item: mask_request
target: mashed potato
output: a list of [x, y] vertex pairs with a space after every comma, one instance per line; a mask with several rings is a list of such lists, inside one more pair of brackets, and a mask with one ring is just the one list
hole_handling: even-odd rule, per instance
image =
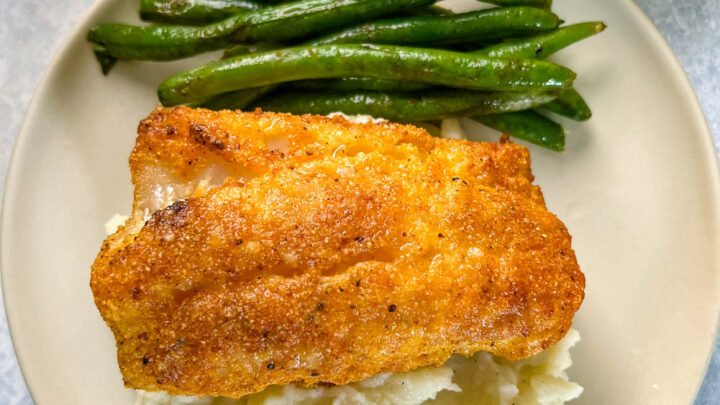
[[[235, 400], [226, 398], [172, 396], [164, 392], [153, 392], [137, 391], [136, 405], [421, 405], [560, 405], [581, 395], [583, 388], [576, 383], [569, 381], [565, 370], [572, 364], [569, 350], [580, 338], [579, 333], [571, 329], [565, 337], [553, 347], [540, 354], [524, 360], [509, 361], [482, 351], [469, 358], [459, 355], [451, 357], [444, 365], [437, 367], [427, 367], [405, 373], [381, 374], [363, 381], [342, 386], [309, 388], [301, 388], [294, 385], [272, 386], [261, 392]], [[439, 131], [442, 137], [460, 139], [465, 137], [457, 120], [446, 120]], [[128, 218], [116, 214], [105, 226], [109, 234]], [[381, 121], [369, 116], [345, 117], [354, 122]]]

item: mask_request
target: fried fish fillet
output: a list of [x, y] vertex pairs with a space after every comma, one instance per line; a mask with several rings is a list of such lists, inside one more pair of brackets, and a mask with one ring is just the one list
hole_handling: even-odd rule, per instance
[[262, 113], [213, 112], [184, 108], [158, 109], [140, 125], [137, 143], [130, 160], [136, 190], [133, 218], [106, 241], [92, 268], [91, 285], [97, 306], [116, 337], [119, 362], [126, 386], [180, 395], [240, 397], [276, 384], [344, 384], [382, 373], [406, 371], [428, 365], [439, 365], [456, 352], [469, 355], [481, 350], [511, 359], [525, 358], [546, 349], [563, 337], [583, 299], [584, 283], [565, 226], [545, 208], [540, 191], [532, 183], [527, 149], [516, 145], [435, 139], [419, 128], [389, 124], [353, 124], [339, 118]]

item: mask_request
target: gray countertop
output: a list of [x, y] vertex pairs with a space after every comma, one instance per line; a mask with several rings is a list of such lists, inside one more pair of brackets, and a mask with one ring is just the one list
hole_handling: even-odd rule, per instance
[[[94, 0], [25, 0], [14, 2], [4, 2], [0, 10], [0, 48], [4, 53], [0, 60], [0, 115], [6, 124], [0, 129], [0, 179], [4, 179], [13, 143], [32, 93], [51, 59], [76, 22]], [[687, 72], [703, 107], [712, 132], [716, 148], [720, 154], [720, 41], [720, 0], [690, 0], [682, 1], [654, 0], [636, 0], [650, 17], [666, 38]], [[11, 405], [30, 405], [32, 401], [20, 373], [8, 333], [4, 309], [0, 301], [0, 403]], [[695, 405], [720, 404], [720, 340], [718, 340], [711, 363]], [[0, 181], [0, 195], [4, 186]]]

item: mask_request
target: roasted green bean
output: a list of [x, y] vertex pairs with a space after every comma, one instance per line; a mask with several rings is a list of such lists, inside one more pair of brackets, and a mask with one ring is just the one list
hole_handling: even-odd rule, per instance
[[[472, 54], [502, 58], [525, 58], [529, 59], [544, 58], [563, 48], [597, 33], [602, 31], [606, 26], [601, 22], [591, 22], [572, 25], [523, 39], [503, 43], [474, 52]], [[357, 78], [350, 77], [321, 81], [314, 81], [303, 84], [298, 82], [298, 86], [316, 86], [324, 82], [329, 90], [363, 90], [390, 91], [415, 90], [426, 89], [429, 85], [417, 83], [410, 83], [406, 80], [396, 83], [385, 80], [377, 82], [374, 78]], [[589, 109], [566, 112], [572, 116], [582, 116], [587, 115]], [[238, 100], [242, 99], [251, 100], [250, 95], [233, 95], [233, 99]], [[559, 104], [556, 113], [562, 114]], [[566, 102], [565, 107], [571, 107], [574, 105]], [[257, 95], [262, 93], [254, 90], [253, 94]], [[266, 89], [263, 94], [268, 93], [271, 89]]]
[[560, 21], [556, 15], [540, 9], [529, 7], [514, 7], [510, 8], [498, 8], [457, 14], [438, 16], [420, 16], [399, 18], [366, 23], [313, 40], [309, 44], [370, 43], [403, 44], [415, 44], [432, 45], [436, 43], [453, 43], [495, 40], [506, 37], [516, 37], [554, 29], [559, 25]]
[[324, 90], [333, 91], [357, 91], [361, 90], [378, 91], [388, 91], [392, 92], [399, 91], [412, 91], [427, 90], [434, 86], [423, 83], [378, 79], [367, 77], [346, 77], [335, 79], [326, 79], [304, 80], [287, 83], [287, 86], [300, 89]]
[[264, 4], [251, 0], [140, 0], [140, 15], [141, 19], [148, 21], [177, 24], [196, 25], [201, 25], [215, 22], [239, 13], [258, 9], [264, 6]]
[[478, 121], [487, 126], [513, 137], [518, 138], [555, 151], [563, 151], [565, 146], [565, 136], [564, 129], [558, 124], [546, 117], [532, 110], [521, 111], [499, 114], [484, 115], [472, 116], [472, 119]]
[[101, 70], [103, 74], [107, 74], [114, 66], [117, 62], [117, 59], [103, 52], [103, 48], [101, 47], [96, 49], [95, 47], [94, 52], [96, 59], [101, 66]]
[[202, 102], [199, 106], [213, 110], [231, 109], [243, 109], [255, 101], [258, 100], [275, 89], [275, 86], [265, 86], [259, 87], [245, 89], [238, 91], [220, 93]]
[[[603, 30], [606, 26], [600, 22], [592, 22], [572, 25], [524, 39], [500, 44], [472, 53], [479, 55], [503, 58], [544, 58], [573, 43], [586, 38]], [[347, 77], [338, 79], [316, 80], [307, 80], [290, 83], [290, 87], [314, 89], [326, 89], [330, 91], [354, 91], [361, 90], [384, 91], [410, 91], [425, 90], [432, 86], [426, 84], [403, 81], [384, 80], [365, 77]], [[557, 113], [578, 120], [588, 119], [591, 114], [589, 109], [580, 96], [575, 90], [568, 90], [557, 100], [546, 107]]]
[[211, 63], [169, 78], [161, 84], [158, 91], [161, 102], [166, 105], [198, 102], [224, 92], [297, 80], [351, 76], [363, 76], [381, 79], [404, 80], [452, 87], [481, 90], [507, 90], [512, 91], [566, 89], [571, 88], [575, 74], [568, 69], [548, 62], [516, 59], [491, 59], [479, 56], [440, 50], [381, 45], [327, 45], [293, 48], [239, 56]]
[[433, 0], [300, 0], [294, 2], [260, 9], [236, 15], [216, 23], [199, 27], [158, 25], [141, 27], [123, 24], [101, 24], [91, 29], [88, 34], [88, 40], [99, 45], [96, 50], [117, 59], [158, 60], [173, 60], [223, 48], [233, 43], [241, 43], [259, 41], [279, 41], [302, 38], [310, 35], [388, 15], [393, 15], [405, 10], [421, 7], [431, 4]]
[[592, 111], [579, 93], [573, 89], [569, 89], [561, 94], [557, 99], [541, 107], [555, 113], [572, 119], [578, 121], [585, 121], [590, 119], [592, 115]]
[[[538, 35], [533, 37], [500, 44], [475, 52], [480, 55], [503, 58], [511, 57], [530, 58], [545, 58], [565, 47], [603, 31], [607, 27], [601, 22], [588, 22], [566, 26], [551, 32]], [[582, 121], [588, 120], [592, 115], [591, 110], [580, 94], [575, 89], [570, 89], [562, 94], [559, 98], [542, 107], [558, 114], [575, 120]]]
[[[281, 3], [285, 3], [289, 1], [277, 1], [273, 2], [252, 0], [140, 0], [140, 16], [142, 20], [164, 23], [183, 25], [203, 25], [219, 21], [237, 14]], [[449, 9], [432, 5], [424, 8], [413, 9], [406, 12], [410, 15], [423, 16], [433, 16], [454, 14]]]
[[587, 38], [602, 31], [606, 28], [605, 24], [601, 22], [586, 22], [567, 26], [545, 33], [526, 38], [501, 43], [473, 52], [475, 54], [491, 57], [506, 58], [518, 58], [531, 59], [536, 58], [543, 59], [560, 50], [574, 43]]
[[[483, 92], [463, 90], [438, 90], [425, 93], [398, 93], [362, 91], [358, 92], [338, 93], [323, 91], [303, 91], [274, 93], [254, 103], [252, 107], [259, 107], [265, 110], [301, 114], [309, 113], [325, 115], [338, 111], [348, 114], [365, 114], [394, 121], [405, 122], [436, 120], [445, 118], [497, 113], [522, 110], [543, 104], [557, 97], [558, 93], [554, 91], [509, 92]], [[234, 108], [231, 104], [225, 108]]]

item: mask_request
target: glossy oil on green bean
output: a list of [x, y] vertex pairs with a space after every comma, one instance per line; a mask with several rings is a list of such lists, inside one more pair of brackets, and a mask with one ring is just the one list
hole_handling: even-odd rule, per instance
[[543, 104], [557, 97], [557, 92], [540, 91], [522, 92], [483, 92], [463, 90], [440, 90], [422, 93], [405, 92], [401, 93], [363, 91], [355, 92], [302, 91], [273, 93], [252, 105], [264, 110], [300, 114], [317, 114], [324, 115], [340, 111], [347, 114], [365, 114], [394, 121], [408, 122], [434, 120], [480, 114], [489, 114], [527, 109]]
[[331, 34], [312, 41], [311, 44], [350, 43], [418, 44], [431, 45], [438, 43], [448, 43], [488, 41], [508, 37], [524, 36], [554, 29], [559, 25], [560, 21], [556, 15], [540, 9], [528, 7], [514, 7], [510, 8], [498, 8], [457, 14], [438, 16], [422, 16], [398, 18], [367, 23]]
[[530, 37], [497, 44], [472, 53], [489, 57], [508, 58], [518, 58], [531, 59], [536, 58], [543, 59], [560, 50], [574, 43], [601, 32], [605, 29], [605, 25], [601, 22], [586, 22], [567, 26], [545, 33], [540, 34]]
[[[545, 58], [565, 47], [602, 31], [606, 25], [600, 22], [590, 22], [566, 26], [550, 32], [540, 34], [520, 40], [500, 44], [474, 52], [473, 54], [501, 58], [524, 58], [528, 59]], [[291, 83], [292, 87], [300, 88], [319, 89], [323, 88], [333, 91], [348, 91], [363, 90], [386, 91], [414, 91], [427, 89], [432, 86], [421, 83], [415, 83], [404, 81], [383, 80], [366, 77], [346, 77], [337, 79], [319, 80], [308, 80]], [[569, 101], [562, 104], [573, 106], [572, 100], [569, 99], [572, 91], [575, 100], [580, 95], [574, 90], [568, 92], [563, 98]], [[578, 117], [590, 115], [587, 109], [583, 111], [577, 110]], [[580, 102], [574, 105], [581, 106]]]
[[245, 89], [238, 91], [220, 93], [205, 100], [196, 106], [213, 110], [219, 110], [228, 109], [232, 110], [239, 109], [244, 109], [257, 100], [261, 99], [262, 97], [275, 90], [276, 86], [265, 86], [259, 87]]
[[248, 0], [140, 0], [140, 16], [142, 20], [157, 22], [188, 25], [202, 25], [218, 21], [243, 12], [257, 9], [266, 5], [256, 1]]
[[[496, 45], [473, 53], [489, 57], [510, 58], [545, 58], [558, 51], [574, 43], [601, 32], [607, 27], [601, 22], [586, 22], [560, 28], [554, 31], [523, 39]], [[563, 93], [558, 99], [543, 107], [549, 110], [572, 119], [580, 121], [588, 120], [592, 115], [590, 108], [580, 94], [574, 88]]]
[[225, 92], [298, 80], [360, 76], [394, 80], [401, 80], [468, 89], [517, 91], [526, 90], [554, 90], [571, 88], [576, 74], [567, 68], [544, 61], [509, 59], [493, 59], [449, 51], [381, 45], [354, 45], [327, 45], [293, 48], [239, 56], [211, 63], [169, 78], [161, 84], [158, 90], [160, 101], [165, 105], [175, 105], [202, 101], [214, 95]]
[[[309, 45], [325, 42], [337, 41], [342, 42], [363, 41], [374, 35], [374, 40], [383, 35], [387, 41], [394, 37], [399, 42], [425, 41], [428, 37], [432, 38], [438, 32], [424, 32], [425, 25], [434, 27], [435, 31], [440, 29], [445, 30], [444, 39], [459, 38], [454, 24], [446, 24], [452, 19], [424, 19], [425, 23], [416, 24], [417, 19], [398, 19], [389, 21], [404, 21], [407, 25], [401, 29], [402, 24], [387, 24], [387, 22], [381, 22], [378, 31], [373, 34], [373, 30], [368, 31], [368, 35], [364, 35], [362, 30], [359, 31], [355, 28], [310, 41]], [[502, 22], [504, 18], [520, 14], [525, 16], [527, 22], [531, 18], [538, 18], [553, 27], [558, 23], [557, 17], [541, 10], [524, 8], [515, 8], [513, 9], [501, 9], [472, 13], [464, 16], [459, 21], [470, 25], [464, 32], [468, 30], [477, 30], [475, 23], [482, 22]], [[372, 78], [363, 78], [354, 81], [354, 77], [345, 82], [345, 78], [341, 78], [334, 81], [339, 90], [376, 90], [383, 91], [412, 90], [429, 87], [425, 84], [411, 83], [404, 79], [404, 84], [395, 85], [386, 80], [375, 84]], [[245, 92], [241, 90], [227, 96], [237, 101], [243, 100], [247, 101], [261, 93], [257, 90]], [[504, 51], [504, 55], [510, 55], [522, 47], [508, 45], [508, 49]], [[207, 105], [215, 105], [214, 101], [210, 100]], [[269, 93], [271, 88], [263, 90], [265, 94]], [[530, 58], [537, 58], [536, 54], [532, 53]], [[373, 23], [364, 26], [374, 27]], [[435, 21], [444, 21], [436, 25]], [[415, 35], [419, 31], [423, 35]], [[227, 97], [219, 96], [221, 100]], [[384, 28], [391, 27], [389, 31]]]
[[472, 119], [492, 128], [504, 133], [512, 137], [518, 138], [555, 151], [563, 151], [565, 146], [565, 136], [564, 129], [558, 124], [546, 117], [532, 110], [521, 111], [499, 114], [483, 115], [473, 116]]
[[584, 121], [589, 120], [592, 116], [592, 112], [583, 97], [574, 89], [571, 89], [564, 92], [555, 100], [541, 107], [560, 115], [578, 121]]
[[335, 91], [356, 91], [360, 90], [397, 92], [398, 91], [412, 91], [427, 90], [434, 86], [422, 83], [371, 78], [369, 77], [343, 77], [345, 78], [331, 79], [302, 80], [288, 83], [287, 86], [298, 89], [322, 90]]
[[[520, 40], [502, 43], [473, 53], [479, 55], [503, 58], [545, 58], [565, 47], [602, 31], [606, 26], [601, 22], [590, 22], [576, 24], [560, 28], [550, 32], [540, 34]], [[292, 87], [316, 89], [325, 88], [332, 91], [349, 91], [362, 90], [385, 91], [414, 91], [427, 89], [432, 86], [426, 84], [403, 81], [382, 80], [366, 77], [347, 77], [338, 79], [318, 80], [309, 80], [292, 83]], [[567, 92], [563, 99], [551, 104], [548, 108], [574, 119], [588, 118], [591, 114], [586, 104], [573, 101], [582, 98], [573, 90]], [[569, 99], [572, 94], [573, 100]], [[234, 97], [239, 100], [239, 96]]]
[[405, 10], [428, 6], [433, 0], [300, 0], [293, 2], [242, 13], [213, 24], [198, 27], [162, 25], [140, 27], [124, 24], [101, 24], [91, 29], [88, 34], [88, 39], [92, 42], [100, 45], [106, 54], [118, 59], [155, 60], [173, 60], [226, 47], [233, 43], [240, 43], [262, 41], [280, 41], [304, 38], [314, 34], [388, 15], [394, 15]]
[[[524, 39], [500, 44], [492, 47], [475, 52], [475, 54], [495, 57], [510, 58], [544, 58], [565, 47], [602, 31], [606, 26], [600, 22], [590, 22], [572, 25]], [[325, 88], [332, 91], [349, 91], [362, 90], [385, 91], [414, 91], [426, 89], [433, 86], [421, 83], [377, 79], [366, 77], [347, 77], [343, 78], [324, 80], [309, 80], [292, 83], [292, 87], [316, 89]], [[575, 90], [567, 91], [559, 100], [548, 104], [547, 108], [557, 113], [579, 120], [589, 119], [591, 112], [580, 96]], [[231, 97], [237, 102], [241, 100], [252, 100], [250, 95], [235, 94]]]

